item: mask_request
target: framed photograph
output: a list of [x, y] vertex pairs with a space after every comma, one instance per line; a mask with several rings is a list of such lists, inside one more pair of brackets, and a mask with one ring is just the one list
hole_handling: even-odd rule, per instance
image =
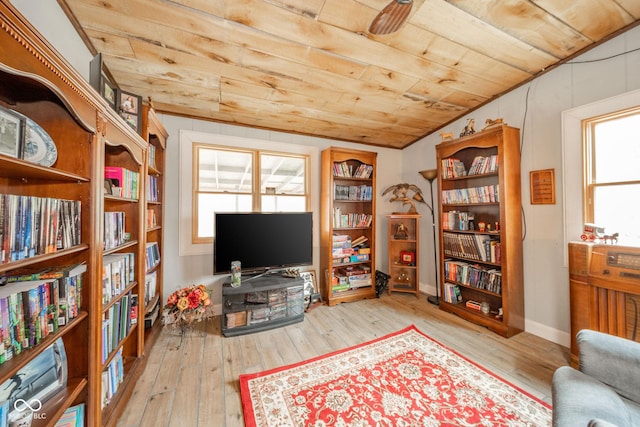
[[320, 292], [318, 288], [316, 274], [315, 270], [306, 271], [300, 272], [300, 276], [304, 282], [304, 299], [305, 311], [309, 309], [312, 303], [318, 301], [322, 301]]
[[108, 102], [111, 107], [115, 110], [116, 108], [117, 89], [111, 84], [107, 78], [103, 74], [101, 84], [101, 88], [100, 92], [103, 98]]
[[531, 204], [556, 204], [555, 191], [555, 169], [546, 169], [542, 170], [530, 171], [530, 194]]
[[127, 92], [118, 90], [117, 93], [117, 109], [120, 115], [125, 121], [130, 126], [137, 132], [140, 132], [141, 122], [141, 116], [142, 100], [140, 96]]
[[8, 109], [0, 107], [0, 154], [1, 154], [15, 158], [21, 158], [24, 130], [24, 121], [21, 116]]
[[90, 71], [89, 80], [91, 85], [108, 103], [113, 109], [117, 111], [116, 105], [117, 99], [117, 87], [106, 77], [105, 68], [102, 59], [102, 54], [98, 53], [90, 62]]

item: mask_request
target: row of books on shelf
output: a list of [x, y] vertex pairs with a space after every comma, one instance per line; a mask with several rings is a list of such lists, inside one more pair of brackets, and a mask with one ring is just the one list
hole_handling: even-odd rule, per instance
[[463, 301], [462, 295], [459, 286], [451, 283], [445, 282], [444, 284], [442, 297], [444, 301], [451, 304], [455, 304], [459, 303]]
[[333, 224], [334, 228], [365, 228], [370, 227], [373, 219], [373, 215], [364, 213], [354, 213], [356, 212], [343, 213], [339, 207], [335, 207], [333, 214]]
[[112, 195], [135, 200], [139, 199], [140, 175], [139, 173], [122, 167], [112, 166], [105, 166], [104, 171], [104, 178], [112, 183], [111, 193]]
[[121, 294], [129, 285], [135, 281], [135, 253], [118, 253], [103, 256], [102, 287], [102, 300], [103, 304], [109, 303], [111, 299]]
[[487, 156], [482, 156], [480, 155], [475, 157], [469, 169], [468, 174], [469, 176], [474, 175], [479, 175], [484, 174], [493, 173], [497, 172], [499, 167], [497, 154]]
[[444, 230], [453, 230], [466, 231], [470, 230], [470, 223], [474, 221], [475, 217], [474, 213], [470, 212], [452, 211], [446, 211], [442, 213], [441, 223]]
[[105, 250], [116, 248], [126, 242], [130, 239], [130, 234], [125, 231], [125, 212], [116, 211], [114, 212], [104, 212], [104, 232], [103, 241]]
[[443, 232], [443, 245], [445, 255], [454, 257], [458, 257], [485, 262], [497, 263], [501, 263], [501, 245], [497, 235], [493, 236], [482, 234], [467, 234]]
[[81, 201], [21, 195], [0, 194], [0, 264], [16, 261], [72, 247], [81, 243]]
[[154, 299], [156, 295], [157, 283], [157, 271], [153, 271], [146, 274], [145, 276], [144, 293], [144, 297], [145, 307], [147, 307], [150, 301]]
[[54, 427], [84, 427], [85, 408], [85, 404], [81, 403], [67, 408], [59, 420], [55, 423]]
[[464, 164], [460, 159], [451, 157], [441, 160], [441, 178], [448, 179], [467, 176], [466, 168]]
[[468, 171], [466, 169], [464, 162], [457, 158], [452, 157], [441, 160], [441, 177], [444, 179], [449, 179], [461, 177], [494, 173], [498, 171], [498, 157], [495, 153], [494, 155], [486, 156], [479, 155], [474, 158]]
[[[86, 264], [79, 264], [72, 267], [51, 268], [42, 270], [42, 274], [36, 270], [29, 271], [25, 270], [18, 272], [13, 276], [6, 276], [2, 278], [3, 285], [0, 289], [0, 364], [6, 362], [26, 349], [36, 346], [48, 335], [57, 331], [60, 326], [64, 326], [72, 319], [78, 316], [81, 305], [82, 273], [86, 272]], [[27, 279], [18, 282], [14, 279]]]
[[373, 187], [369, 185], [344, 185], [334, 184], [334, 199], [337, 200], [364, 201], [371, 201], [373, 194]]
[[[34, 418], [46, 419], [46, 415], [42, 409], [42, 405], [66, 388], [68, 379], [68, 370], [66, 350], [62, 338], [58, 338], [11, 377], [0, 385], [0, 426], [29, 426]], [[57, 427], [72, 427], [84, 425], [84, 403], [68, 408], [65, 412], [53, 425]], [[73, 412], [77, 411], [74, 417]], [[71, 423], [75, 419], [75, 424]]]
[[146, 212], [146, 226], [147, 230], [156, 227], [158, 224], [157, 217], [156, 213], [154, 209], [147, 209]]
[[148, 144], [148, 164], [150, 168], [156, 169], [156, 155], [157, 151], [156, 147], [152, 144]]
[[445, 260], [444, 265], [444, 276], [445, 280], [453, 281], [464, 285], [479, 289], [483, 289], [497, 294], [501, 294], [501, 285], [502, 275], [500, 270], [487, 268], [482, 266], [454, 260]]
[[160, 262], [160, 251], [159, 247], [158, 242], [147, 242], [146, 245], [145, 259], [146, 271], [149, 271], [156, 267]]
[[137, 325], [138, 313], [138, 295], [134, 294], [130, 291], [119, 300], [112, 305], [103, 313], [102, 320], [102, 362], [104, 363], [122, 340], [127, 337], [133, 325]]
[[442, 204], [464, 204], [487, 203], [499, 203], [499, 184], [494, 185], [490, 185], [475, 187], [471, 187], [459, 189], [445, 190], [442, 191]]
[[332, 237], [332, 256], [334, 264], [355, 262], [366, 261], [370, 259], [370, 248], [365, 246], [364, 246], [368, 240], [367, 236], [362, 235], [352, 241], [350, 235], [334, 234]]
[[371, 268], [367, 265], [358, 265], [354, 266], [346, 266], [333, 269], [331, 286], [332, 292], [338, 292], [365, 287], [370, 287], [372, 284], [372, 279]]
[[146, 184], [146, 200], [149, 202], [159, 202], [158, 176], [148, 175], [148, 180]]
[[103, 408], [107, 406], [116, 393], [118, 388], [123, 381], [124, 377], [124, 366], [122, 354], [122, 348], [120, 348], [114, 356], [105, 370], [101, 373], [101, 407]]
[[360, 164], [354, 170], [354, 165], [350, 165], [349, 163], [345, 162], [338, 162], [333, 164], [333, 176], [338, 177], [355, 178], [368, 179], [371, 177], [373, 170], [373, 166], [366, 164]]

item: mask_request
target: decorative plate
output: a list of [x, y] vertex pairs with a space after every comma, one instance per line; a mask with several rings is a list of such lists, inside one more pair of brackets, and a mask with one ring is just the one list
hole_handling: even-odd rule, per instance
[[26, 116], [26, 129], [23, 150], [23, 160], [48, 167], [53, 165], [57, 159], [57, 150], [54, 142], [45, 130], [31, 119]]

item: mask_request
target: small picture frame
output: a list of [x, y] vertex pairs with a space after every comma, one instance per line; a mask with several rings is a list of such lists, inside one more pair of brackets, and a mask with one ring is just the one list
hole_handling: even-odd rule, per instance
[[125, 91], [117, 91], [117, 108], [118, 112], [128, 125], [137, 132], [140, 132], [141, 122], [141, 114], [142, 100], [140, 96]]
[[117, 97], [117, 88], [106, 76], [105, 69], [102, 59], [102, 54], [98, 53], [90, 62], [90, 84], [107, 102], [113, 109], [117, 111], [116, 105]]
[[100, 92], [102, 96], [115, 111], [116, 108], [117, 90], [114, 85], [112, 85], [106, 77], [102, 75], [101, 88]]
[[0, 154], [15, 158], [19, 158], [21, 157], [24, 134], [24, 125], [25, 125], [23, 117], [8, 109], [0, 107]]
[[303, 287], [305, 311], [308, 310], [313, 303], [318, 301], [322, 301], [318, 288], [315, 269], [314, 270], [306, 271], [300, 272], [300, 277], [303, 279], [304, 283]]

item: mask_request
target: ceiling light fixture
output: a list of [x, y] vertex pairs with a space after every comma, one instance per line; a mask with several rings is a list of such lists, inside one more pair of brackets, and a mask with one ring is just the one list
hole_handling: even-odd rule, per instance
[[369, 33], [376, 35], [383, 35], [392, 33], [398, 30], [404, 23], [411, 11], [413, 3], [413, 0], [392, 0], [374, 19], [369, 28]]

